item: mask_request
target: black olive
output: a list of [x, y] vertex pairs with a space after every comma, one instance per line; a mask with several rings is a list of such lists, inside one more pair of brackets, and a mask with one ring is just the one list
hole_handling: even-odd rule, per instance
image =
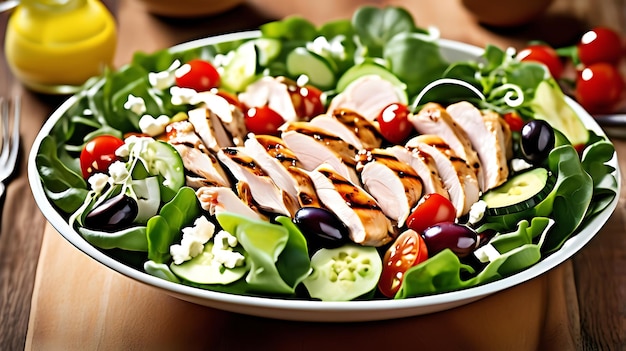
[[339, 247], [348, 241], [349, 236], [347, 227], [335, 214], [325, 209], [313, 207], [303, 207], [296, 212], [293, 219], [294, 222], [302, 232], [306, 239], [309, 246], [310, 255], [320, 248], [327, 248], [329, 249]]
[[479, 238], [476, 232], [467, 226], [451, 222], [444, 222], [432, 226], [424, 230], [423, 237], [428, 249], [429, 256], [432, 256], [441, 251], [447, 248], [453, 251], [459, 257], [464, 257], [470, 254], [477, 246]]
[[550, 152], [554, 147], [555, 143], [555, 132], [549, 123], [543, 120], [531, 120], [522, 127], [520, 145], [524, 159], [528, 162], [535, 165], [542, 163], [548, 156]]
[[89, 212], [85, 218], [84, 225], [86, 228], [106, 231], [115, 231], [129, 227], [137, 216], [138, 212], [138, 204], [134, 199], [124, 194], [120, 194], [107, 200]]

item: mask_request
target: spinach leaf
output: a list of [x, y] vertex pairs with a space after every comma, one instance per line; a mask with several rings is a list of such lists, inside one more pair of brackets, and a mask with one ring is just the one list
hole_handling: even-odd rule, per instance
[[173, 199], [162, 207], [159, 214], [149, 219], [147, 225], [148, 258], [156, 263], [166, 263], [170, 258], [169, 247], [174, 243], [180, 240], [183, 227], [193, 222], [193, 220], [199, 216], [201, 210], [196, 197], [195, 192], [192, 188], [186, 187], [182, 187]]
[[102, 249], [110, 249], [117, 248], [130, 251], [135, 251], [148, 252], [148, 245], [145, 226], [136, 226], [115, 232], [106, 232], [89, 229], [81, 226], [78, 230], [82, 237], [91, 244]]
[[83, 177], [67, 167], [65, 163], [60, 160], [57, 155], [58, 147], [56, 141], [51, 136], [46, 136], [42, 141], [40, 149], [35, 159], [36, 166], [45, 190], [47, 196], [58, 208], [68, 214], [77, 210], [82, 204], [88, 193], [87, 184]]
[[418, 29], [415, 24], [412, 15], [406, 10], [402, 8], [389, 6], [382, 8], [374, 6], [362, 6], [354, 12], [352, 19], [352, 23], [356, 34], [360, 43], [366, 50], [366, 55], [372, 57], [382, 57], [385, 45], [396, 35], [400, 33], [425, 32]]

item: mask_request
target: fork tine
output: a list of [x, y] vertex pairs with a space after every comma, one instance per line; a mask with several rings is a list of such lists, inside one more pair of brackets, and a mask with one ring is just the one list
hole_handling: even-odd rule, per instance
[[1, 124], [0, 126], [2, 130], [2, 148], [0, 152], [0, 165], [5, 165], [8, 158], [10, 152], [9, 125], [9, 102], [5, 99], [0, 97], [0, 106]]
[[[8, 160], [10, 169], [10, 173], [12, 173], [15, 167], [18, 153], [20, 136], [19, 132], [21, 111], [21, 99], [19, 96], [15, 96], [13, 103], [13, 108], [14, 112], [13, 117], [13, 129], [11, 137], [11, 147]], [[8, 135], [8, 125], [6, 129]]]

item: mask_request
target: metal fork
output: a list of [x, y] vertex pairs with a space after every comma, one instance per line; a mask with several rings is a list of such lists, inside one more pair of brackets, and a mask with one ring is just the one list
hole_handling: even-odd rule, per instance
[[2, 143], [0, 153], [0, 198], [4, 196], [5, 188], [5, 183], [14, 171], [19, 150], [20, 138], [19, 129], [21, 110], [21, 100], [19, 96], [12, 99], [6, 99], [0, 96], [0, 124]]

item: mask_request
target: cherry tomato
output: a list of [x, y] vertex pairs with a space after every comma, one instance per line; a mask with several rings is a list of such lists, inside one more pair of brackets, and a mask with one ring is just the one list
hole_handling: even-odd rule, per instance
[[525, 123], [524, 121], [517, 112], [508, 112], [503, 115], [503, 117], [505, 121], [508, 125], [511, 131], [516, 132], [520, 132]]
[[175, 71], [175, 79], [176, 85], [180, 87], [193, 89], [199, 92], [203, 91], [207, 91], [218, 86], [220, 82], [220, 76], [217, 70], [210, 62], [199, 59], [193, 59], [188, 62]]
[[245, 125], [249, 132], [260, 135], [278, 135], [279, 133], [278, 128], [285, 122], [282, 116], [268, 106], [259, 106], [250, 108], [246, 112], [244, 119]]
[[311, 85], [299, 85], [294, 81], [285, 77], [279, 77], [276, 79], [286, 85], [292, 101], [297, 116], [304, 120], [309, 119], [325, 112], [325, 108], [322, 99], [322, 91], [319, 89]]
[[443, 196], [437, 193], [432, 193], [424, 196], [409, 216], [407, 220], [407, 227], [414, 230], [422, 234], [426, 228], [442, 222], [453, 222], [456, 217], [456, 211], [452, 202]]
[[408, 269], [424, 261], [428, 258], [428, 253], [426, 245], [420, 234], [413, 230], [409, 229], [399, 235], [386, 252], [383, 258], [383, 269], [378, 283], [378, 287], [382, 294], [388, 297], [394, 297], [400, 287], [405, 273]]
[[607, 63], [602, 62], [592, 64], [582, 70], [577, 78], [575, 94], [578, 102], [590, 113], [603, 113], [610, 112], [619, 101], [621, 96], [624, 85], [624, 81], [616, 67]]
[[377, 117], [378, 122], [380, 127], [380, 131], [383, 137], [388, 141], [395, 144], [402, 144], [414, 131], [414, 127], [408, 118], [410, 112], [406, 105], [399, 103], [392, 103], [383, 109]]
[[588, 66], [594, 63], [603, 62], [615, 64], [620, 60], [623, 51], [623, 44], [619, 34], [613, 30], [605, 27], [597, 27], [583, 34], [577, 46], [578, 56], [581, 62], [586, 66]]
[[99, 172], [106, 172], [111, 164], [119, 158], [115, 155], [115, 151], [124, 144], [124, 141], [116, 137], [109, 135], [100, 135], [87, 142], [82, 150], [79, 158], [82, 174], [85, 179], [89, 178], [92, 174]]
[[530, 61], [544, 64], [548, 69], [553, 78], [558, 79], [561, 77], [564, 68], [563, 63], [554, 49], [548, 45], [542, 44], [533, 44], [535, 45], [530, 45], [520, 51], [517, 55], [517, 60], [528, 62]]

